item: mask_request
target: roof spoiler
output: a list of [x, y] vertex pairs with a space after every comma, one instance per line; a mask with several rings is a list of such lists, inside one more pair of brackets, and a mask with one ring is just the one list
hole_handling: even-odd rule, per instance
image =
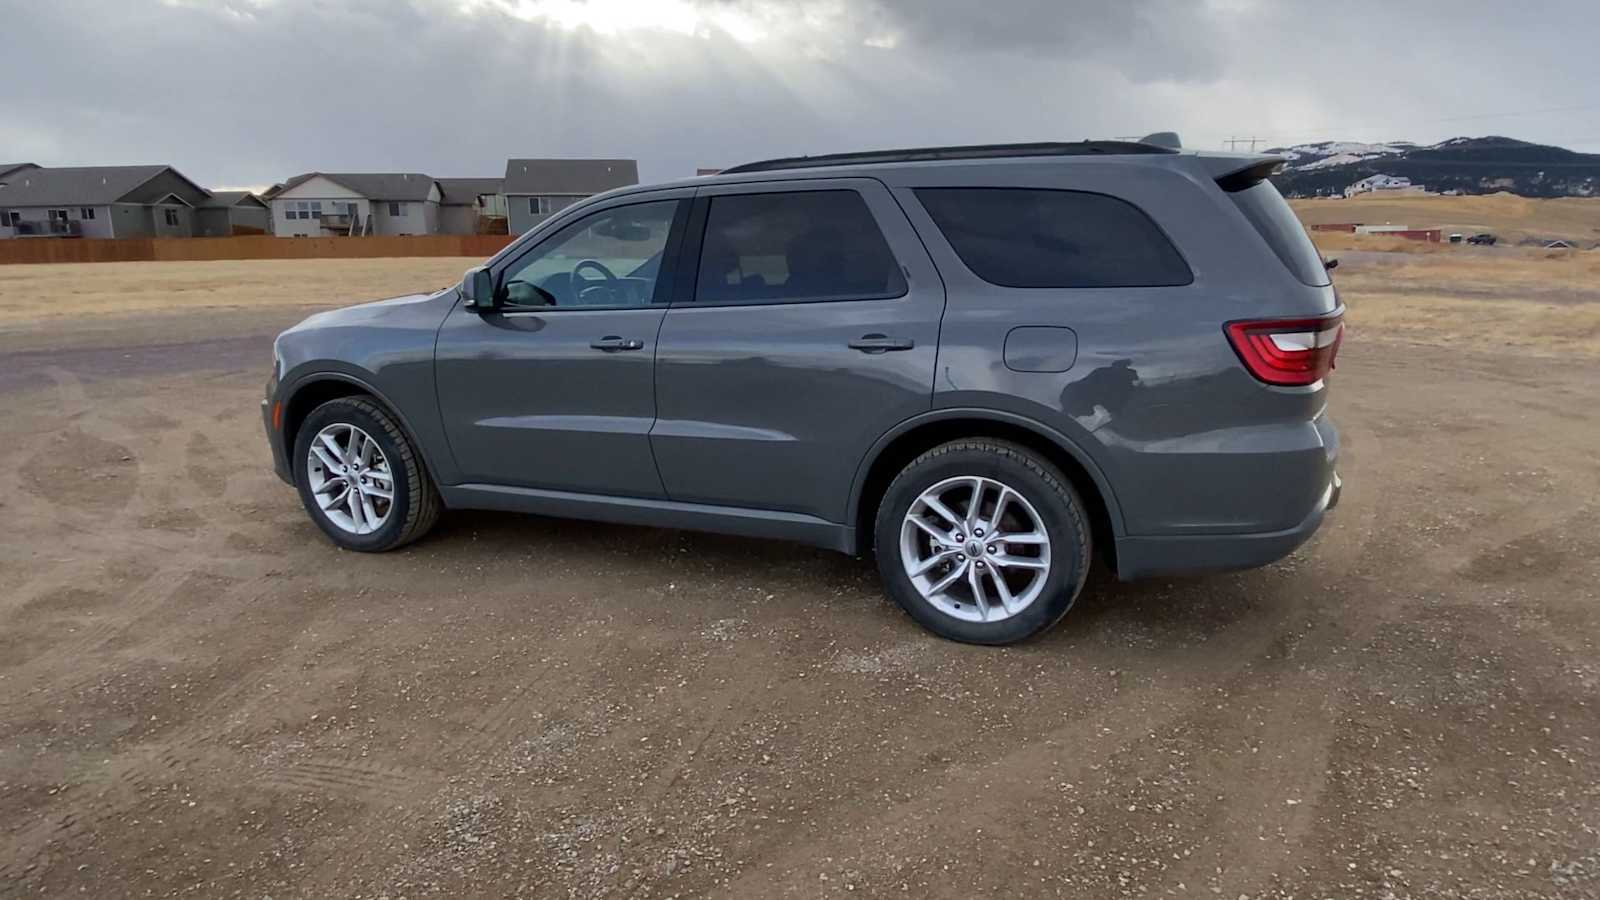
[[1203, 155], [1197, 157], [1224, 191], [1232, 193], [1250, 188], [1280, 171], [1286, 160], [1276, 156], [1223, 155]]

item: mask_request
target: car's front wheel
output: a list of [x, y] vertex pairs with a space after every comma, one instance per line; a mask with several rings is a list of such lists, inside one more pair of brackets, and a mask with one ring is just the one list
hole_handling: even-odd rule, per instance
[[380, 552], [398, 548], [424, 535], [437, 520], [441, 502], [420, 457], [392, 415], [368, 398], [348, 397], [328, 401], [311, 412], [298, 431], [294, 452], [296, 481], [303, 504], [314, 522], [339, 546], [355, 551]]
[[875, 521], [875, 548], [878, 566], [888, 592], [915, 620], [942, 637], [969, 643], [1002, 644], [1023, 640], [1050, 627], [1068, 611], [1082, 587], [1089, 565], [1091, 537], [1083, 501], [1058, 469], [1026, 448], [998, 440], [965, 440], [944, 444], [917, 457], [889, 484]]

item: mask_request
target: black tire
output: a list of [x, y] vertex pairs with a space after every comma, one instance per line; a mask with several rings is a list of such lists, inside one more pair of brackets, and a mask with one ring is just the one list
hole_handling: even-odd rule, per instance
[[[972, 439], [949, 442], [925, 452], [905, 467], [889, 486], [879, 506], [874, 525], [874, 547], [879, 571], [889, 595], [916, 621], [939, 636], [964, 643], [999, 645], [1025, 640], [1050, 628], [1068, 612], [1083, 587], [1090, 563], [1091, 537], [1085, 505], [1068, 479], [1052, 464], [1024, 447], [998, 440]], [[922, 596], [907, 574], [900, 555], [900, 528], [909, 508], [924, 491], [943, 480], [962, 476], [980, 476], [1000, 481], [1022, 495], [1033, 506], [1050, 541], [1050, 566], [1042, 591], [1033, 602], [1009, 618], [991, 622], [966, 621], [942, 611]]]
[[[394, 418], [380, 405], [366, 397], [345, 397], [323, 403], [310, 413], [298, 429], [292, 461], [298, 492], [310, 517], [334, 543], [343, 548], [363, 552], [382, 552], [397, 549], [423, 536], [434, 526], [442, 507], [442, 502], [421, 458]], [[393, 480], [393, 504], [383, 525], [371, 533], [359, 534], [344, 530], [328, 518], [314, 498], [308, 476], [308, 458], [311, 442], [323, 429], [332, 424], [345, 424], [357, 426], [375, 441], [388, 461]]]

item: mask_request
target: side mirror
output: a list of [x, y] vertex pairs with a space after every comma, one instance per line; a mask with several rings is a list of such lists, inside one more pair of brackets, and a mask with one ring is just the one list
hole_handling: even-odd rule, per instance
[[486, 267], [481, 266], [468, 269], [463, 278], [460, 289], [463, 296], [470, 307], [481, 310], [492, 309], [496, 306], [494, 292], [494, 281], [491, 271]]

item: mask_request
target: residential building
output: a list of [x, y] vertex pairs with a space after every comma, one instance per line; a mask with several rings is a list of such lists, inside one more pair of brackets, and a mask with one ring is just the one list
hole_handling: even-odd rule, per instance
[[1343, 194], [1347, 198], [1370, 192], [1399, 193], [1426, 193], [1425, 187], [1413, 184], [1408, 177], [1376, 174], [1360, 180], [1345, 188]]
[[616, 188], [639, 183], [637, 161], [630, 159], [508, 159], [503, 188], [509, 214], [510, 234], [521, 234], [563, 209], [587, 197]]
[[442, 194], [439, 223], [441, 232], [449, 234], [508, 234], [507, 206], [503, 191], [503, 179], [498, 177], [485, 178], [437, 178]]
[[271, 233], [271, 212], [268, 204], [249, 191], [212, 191], [209, 198], [195, 208], [195, 236], [207, 236], [258, 235]]
[[169, 166], [40, 167], [23, 163], [0, 175], [0, 238], [25, 237], [186, 237], [194, 234], [195, 208], [209, 199], [211, 194]]
[[313, 172], [295, 176], [271, 192], [272, 232], [279, 236], [379, 235], [431, 234], [440, 232], [439, 220], [442, 192], [434, 178], [420, 173], [327, 173]]

